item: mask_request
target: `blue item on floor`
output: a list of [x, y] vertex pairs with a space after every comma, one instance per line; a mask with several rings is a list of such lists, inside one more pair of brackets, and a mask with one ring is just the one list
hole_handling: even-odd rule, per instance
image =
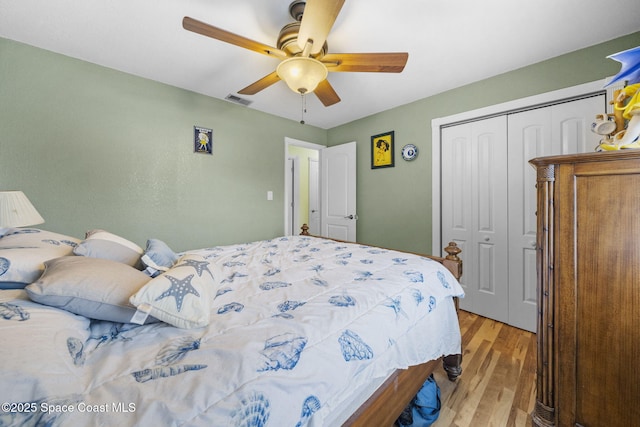
[[440, 390], [432, 374], [423, 385], [416, 395], [405, 409], [397, 421], [397, 425], [401, 427], [427, 427], [432, 425], [438, 418], [441, 407], [440, 394]]

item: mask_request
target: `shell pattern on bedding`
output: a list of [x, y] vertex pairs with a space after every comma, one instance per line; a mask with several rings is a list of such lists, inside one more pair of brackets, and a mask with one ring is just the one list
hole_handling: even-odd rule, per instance
[[[388, 370], [431, 359], [459, 348], [459, 329], [430, 315], [444, 301], [463, 294], [462, 288], [446, 269], [430, 259], [362, 245], [341, 243], [312, 237], [294, 236], [270, 240], [189, 251], [202, 256], [221, 270], [211, 294], [211, 321], [207, 327], [183, 330], [161, 322], [141, 325], [95, 321], [29, 301], [27, 297], [0, 304], [0, 339], [14, 343], [11, 350], [0, 348], [0, 382], [16, 381], [17, 387], [0, 387], [0, 401], [37, 407], [36, 413], [0, 412], [0, 426], [17, 425], [167, 425], [193, 425], [198, 426], [229, 425], [257, 427], [322, 425], [322, 419], [358, 386], [375, 377], [388, 374]], [[420, 328], [443, 329], [431, 342], [417, 342], [410, 352], [395, 345], [420, 324]], [[41, 411], [56, 402], [75, 408], [74, 412]]]

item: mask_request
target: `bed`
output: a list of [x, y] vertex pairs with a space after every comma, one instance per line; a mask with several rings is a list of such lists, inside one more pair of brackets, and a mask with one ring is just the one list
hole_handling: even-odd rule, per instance
[[431, 372], [443, 362], [452, 381], [460, 374], [461, 344], [455, 299], [464, 293], [457, 280], [462, 272], [457, 247], [449, 246], [446, 258], [435, 258], [304, 235], [173, 253], [165, 243], [151, 238], [144, 249], [122, 237], [103, 230], [91, 230], [82, 240], [39, 229], [0, 229], [0, 371], [0, 426], [49, 425], [189, 425], [286, 426], [391, 425]]

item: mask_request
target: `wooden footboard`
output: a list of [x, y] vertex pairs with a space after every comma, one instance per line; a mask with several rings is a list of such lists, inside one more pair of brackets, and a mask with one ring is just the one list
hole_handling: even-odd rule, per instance
[[359, 407], [343, 425], [353, 427], [390, 426], [396, 421], [404, 409], [417, 393], [430, 375], [439, 365], [439, 359], [405, 369], [395, 371], [374, 393], [370, 398]]
[[[449, 380], [455, 381], [462, 372], [461, 366], [462, 360], [462, 354], [446, 355], [440, 359], [431, 361], [404, 369], [396, 370], [352, 415], [343, 425], [352, 427], [367, 426], [392, 426], [398, 417], [420, 389], [426, 380], [439, 365], [441, 360]], [[448, 254], [443, 257], [412, 253], [432, 259], [441, 263], [459, 280], [462, 275], [462, 261], [458, 256], [461, 250], [453, 241], [443, 250]], [[305, 223], [302, 227], [301, 235], [309, 235], [308, 227]], [[458, 299], [454, 298], [456, 312], [458, 309]]]

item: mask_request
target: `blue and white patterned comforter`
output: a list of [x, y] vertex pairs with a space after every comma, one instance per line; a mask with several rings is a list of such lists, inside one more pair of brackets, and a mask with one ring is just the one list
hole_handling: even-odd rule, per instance
[[388, 250], [309, 237], [295, 236], [265, 241], [191, 251], [218, 265], [223, 274], [212, 294], [212, 323], [199, 329], [183, 330], [160, 322], [142, 326], [92, 320], [30, 301], [23, 291], [0, 291], [0, 426], [48, 425], [161, 426], [316, 426], [357, 387], [376, 377], [386, 376], [394, 370], [460, 351], [460, 335], [451, 297], [464, 295], [461, 286], [443, 266], [429, 259]]

